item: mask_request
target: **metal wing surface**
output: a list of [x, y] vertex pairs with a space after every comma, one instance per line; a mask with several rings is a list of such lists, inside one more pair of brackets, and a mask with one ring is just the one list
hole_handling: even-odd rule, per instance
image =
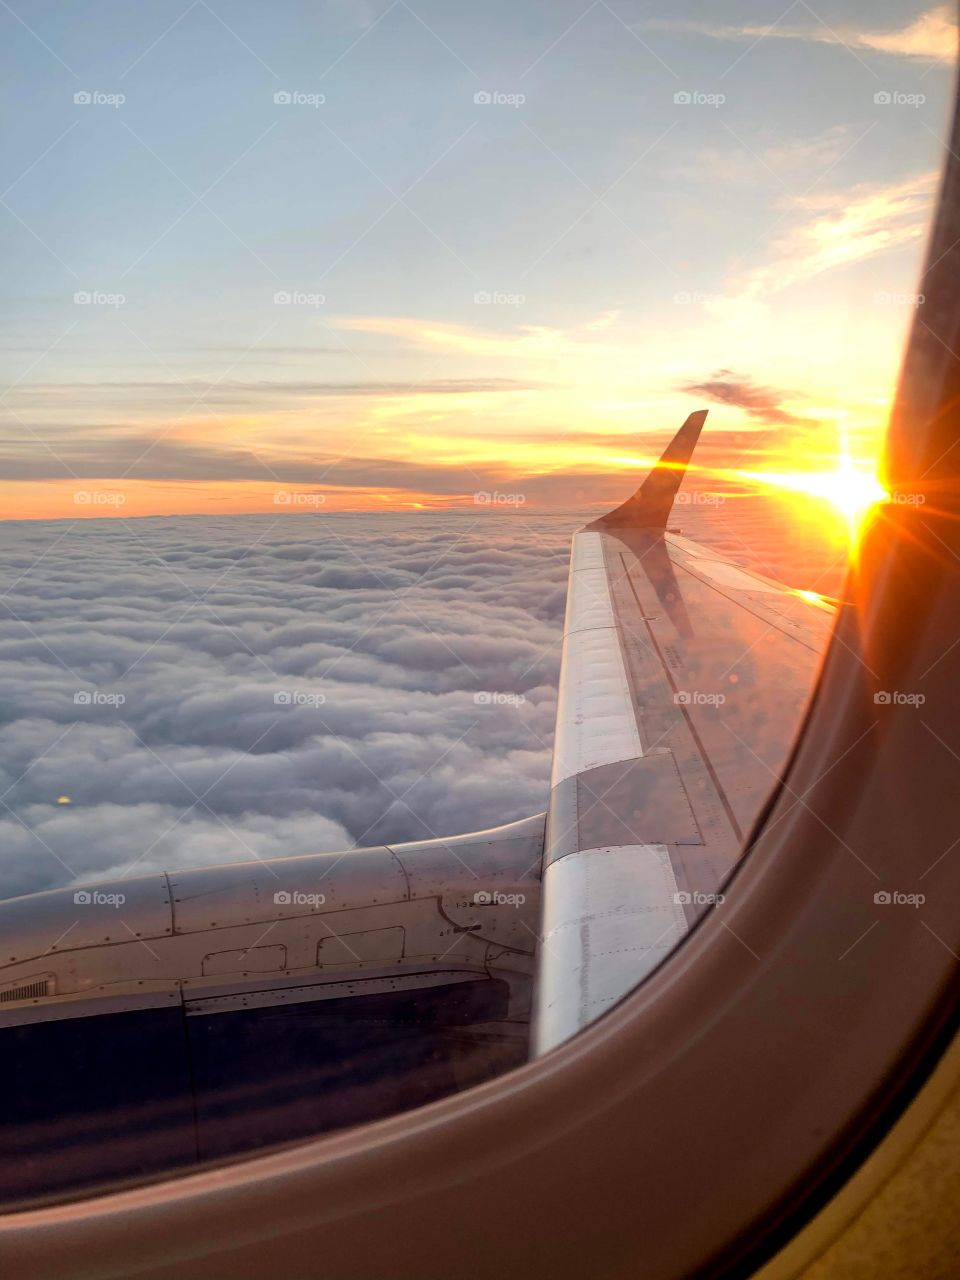
[[535, 1027], [535, 1049], [542, 1052], [572, 1035], [613, 1004], [663, 959], [715, 899], [788, 756], [833, 622], [833, 606], [734, 564], [664, 526], [706, 413], [691, 415], [636, 495], [613, 512], [576, 533], [573, 538], [544, 862], [542, 936]]

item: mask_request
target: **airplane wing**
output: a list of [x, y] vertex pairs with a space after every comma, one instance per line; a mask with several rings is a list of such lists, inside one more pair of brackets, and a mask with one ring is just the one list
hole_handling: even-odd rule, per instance
[[688, 418], [635, 496], [573, 536], [552, 778], [546, 831], [534, 1044], [540, 1054], [575, 1033], [635, 986], [712, 906], [791, 748], [834, 617], [831, 605], [742, 568], [665, 526], [706, 415], [699, 411]]
[[13, 1158], [0, 1178], [0, 1196], [28, 1196], [153, 1172], [371, 1119], [454, 1092], [524, 1061], [548, 1049], [574, 1034], [632, 989], [712, 906], [787, 758], [832, 620], [832, 610], [816, 599], [742, 569], [666, 525], [706, 415], [692, 414], [634, 497], [573, 536], [551, 788], [547, 813], [484, 832], [407, 844], [216, 866], [65, 888], [0, 902], [0, 1035], [9, 1051], [0, 1056], [0, 1117]]

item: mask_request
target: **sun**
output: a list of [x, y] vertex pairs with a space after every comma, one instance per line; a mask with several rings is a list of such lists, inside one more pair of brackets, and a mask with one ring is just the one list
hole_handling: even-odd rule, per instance
[[834, 468], [829, 470], [776, 472], [743, 471], [738, 473], [741, 479], [827, 503], [845, 524], [851, 546], [857, 542], [866, 519], [876, 506], [890, 500], [890, 495], [877, 474], [876, 469], [867, 462], [854, 461], [844, 447]]
[[798, 490], [831, 503], [851, 528], [858, 528], [871, 507], [888, 500], [889, 495], [876, 475], [865, 469], [857, 467], [849, 458], [844, 458], [834, 472], [816, 473], [801, 477]]

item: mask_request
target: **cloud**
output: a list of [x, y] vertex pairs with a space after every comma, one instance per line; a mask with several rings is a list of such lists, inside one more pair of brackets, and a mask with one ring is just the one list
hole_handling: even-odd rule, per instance
[[863, 47], [886, 53], [937, 60], [952, 63], [957, 59], [957, 30], [954, 6], [942, 5], [928, 11], [903, 28], [888, 32], [867, 32], [859, 35]]
[[729, 406], [739, 408], [749, 417], [762, 423], [795, 426], [816, 425], [815, 419], [798, 415], [782, 407], [784, 402], [797, 398], [796, 393], [789, 393], [758, 384], [748, 377], [736, 374], [729, 369], [719, 369], [707, 380], [686, 385], [678, 389]]
[[607, 329], [615, 325], [620, 318], [622, 313], [620, 309], [611, 309], [604, 312], [586, 324], [586, 329], [591, 332], [599, 332]]
[[385, 335], [401, 339], [416, 347], [495, 357], [522, 357], [552, 354], [565, 347], [568, 341], [562, 330], [543, 326], [519, 325], [508, 331], [485, 330], [447, 322], [423, 320], [415, 317], [394, 316], [356, 315], [338, 317], [334, 323], [337, 329]]
[[329, 489], [374, 487], [383, 490], [418, 490], [441, 493], [472, 493], [481, 487], [476, 474], [467, 468], [446, 467], [382, 457], [336, 457], [318, 449], [312, 457], [241, 448], [206, 440], [192, 440], [139, 432], [111, 434], [95, 427], [86, 436], [82, 428], [67, 427], [62, 431], [46, 428], [43, 433], [48, 449], [23, 454], [15, 440], [7, 450], [0, 442], [0, 460], [6, 480], [23, 480], [71, 477], [75, 479], [114, 477], [122, 484], [124, 480], [187, 481], [274, 481], [277, 486], [301, 484], [324, 485]]
[[739, 294], [753, 297], [776, 293], [792, 285], [837, 268], [852, 265], [917, 242], [927, 234], [939, 175], [928, 171], [889, 185], [858, 185], [852, 191], [794, 197], [787, 203], [786, 210], [800, 216], [794, 226], [772, 243], [769, 262], [749, 273], [739, 283]]
[[844, 27], [835, 28], [818, 19], [814, 25], [794, 26], [778, 23], [767, 25], [756, 24], [722, 25], [706, 22], [653, 21], [642, 25], [661, 29], [680, 30], [721, 40], [758, 42], [764, 39], [794, 40], [840, 46], [904, 57], [936, 61], [953, 64], [957, 55], [957, 29], [953, 6], [941, 5], [927, 11], [903, 27], [890, 30], [861, 30]]
[[[0, 468], [7, 481], [67, 480], [83, 491], [83, 480], [110, 480], [110, 486], [120, 491], [139, 482], [249, 482], [270, 485], [275, 493], [289, 486], [311, 486], [323, 496], [387, 493], [431, 495], [450, 499], [466, 497], [507, 485], [533, 499], [566, 501], [565, 482], [584, 480], [583, 474], [528, 476], [502, 462], [492, 461], [463, 466], [378, 456], [332, 456], [318, 449], [313, 457], [292, 456], [265, 448], [256, 450], [135, 432], [119, 435], [65, 428], [62, 432], [44, 429], [45, 449], [22, 453], [21, 442], [0, 443]], [[565, 433], [566, 442], [602, 447], [610, 440], [593, 432]], [[594, 477], [594, 484], [602, 496], [613, 477]], [[535, 444], [550, 438], [542, 432], [528, 437]]]
[[485, 328], [411, 316], [364, 315], [342, 315], [333, 320], [334, 327], [341, 330], [378, 334], [399, 339], [416, 348], [496, 358], [553, 359], [565, 355], [581, 354], [608, 342], [607, 331], [616, 326], [621, 316], [620, 309], [610, 309], [568, 328], [517, 323], [513, 317], [507, 317], [503, 328]]
[[811, 185], [837, 164], [851, 148], [856, 139], [849, 124], [837, 124], [815, 135], [788, 137], [779, 132], [759, 128], [749, 151], [739, 144], [701, 146], [687, 154], [680, 152], [671, 161], [671, 174], [682, 180], [702, 185], [711, 181], [722, 184], [725, 191], [734, 185], [768, 187], [771, 174], [778, 176], [791, 188]]
[[33, 383], [17, 386], [14, 394], [31, 405], [37, 401], [61, 406], [66, 400], [74, 404], [92, 402], [97, 404], [133, 402], [138, 408], [146, 398], [153, 404], [191, 405], [200, 400], [206, 408], [245, 409], [258, 412], [281, 401], [292, 400], [302, 405], [318, 399], [386, 398], [424, 396], [454, 396], [498, 393], [539, 388], [541, 384], [510, 378], [488, 377], [468, 379], [440, 379], [416, 381], [370, 380], [360, 382], [272, 381], [210, 381], [193, 378], [164, 381], [95, 381], [75, 383]]
[[[436, 516], [342, 516], [291, 521], [256, 516], [3, 524], [0, 563], [8, 590], [0, 603], [0, 897], [87, 879], [454, 834], [539, 812], [546, 804], [571, 520], [474, 512]], [[487, 690], [513, 695], [515, 700], [484, 705], [473, 696]]]

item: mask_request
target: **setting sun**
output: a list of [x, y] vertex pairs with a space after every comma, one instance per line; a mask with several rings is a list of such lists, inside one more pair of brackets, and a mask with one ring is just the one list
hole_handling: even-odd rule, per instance
[[742, 479], [828, 503], [843, 519], [847, 527], [851, 543], [855, 541], [863, 520], [872, 507], [889, 499], [889, 494], [868, 464], [855, 462], [846, 453], [833, 471], [762, 472], [744, 471], [736, 473]]

